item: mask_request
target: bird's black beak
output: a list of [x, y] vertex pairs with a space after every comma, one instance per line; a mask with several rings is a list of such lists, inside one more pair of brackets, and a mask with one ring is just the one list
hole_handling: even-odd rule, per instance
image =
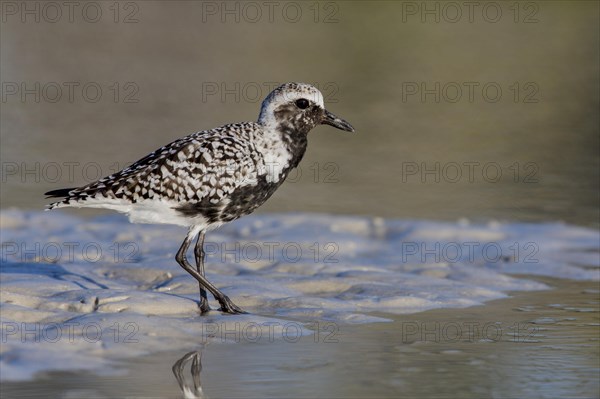
[[350, 132], [354, 132], [355, 131], [352, 125], [346, 121], [336, 116], [330, 112], [324, 109], [324, 113], [320, 124], [326, 124], [334, 127], [338, 129]]

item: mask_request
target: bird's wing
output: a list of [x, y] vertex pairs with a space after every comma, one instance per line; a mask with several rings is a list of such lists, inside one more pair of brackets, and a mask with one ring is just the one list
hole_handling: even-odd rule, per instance
[[237, 125], [227, 125], [220, 128], [199, 132], [177, 140], [160, 148], [121, 171], [79, 188], [51, 191], [47, 195], [65, 197], [63, 201], [49, 205], [61, 204], [68, 205], [72, 201], [81, 206], [89, 199], [125, 200], [133, 203], [146, 199], [159, 199], [181, 203], [195, 203], [207, 199], [212, 203], [217, 203], [237, 188], [253, 184], [260, 174], [264, 174], [264, 165], [261, 159], [256, 159], [256, 151], [248, 135], [243, 133], [248, 131]]

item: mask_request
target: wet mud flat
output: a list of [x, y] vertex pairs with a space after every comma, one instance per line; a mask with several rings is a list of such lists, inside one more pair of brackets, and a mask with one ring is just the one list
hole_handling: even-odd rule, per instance
[[[552, 290], [511, 293], [511, 297], [464, 309], [437, 309], [409, 315], [394, 315], [392, 322], [350, 325], [324, 321], [289, 321], [289, 335], [275, 339], [242, 331], [231, 326], [220, 332], [223, 342], [190, 342], [189, 352], [165, 352], [120, 363], [109, 376], [86, 372], [40, 373], [34, 381], [2, 383], [2, 397], [99, 397], [183, 397], [171, 366], [188, 354], [187, 360], [180, 364], [184, 386], [193, 391], [192, 358], [197, 357], [196, 371], [204, 396], [214, 398], [227, 397], [244, 398], [275, 397], [282, 398], [323, 397], [327, 398], [421, 396], [440, 398], [453, 397], [548, 397], [593, 398], [599, 396], [600, 348], [600, 291], [598, 283], [527, 276], [550, 286]], [[292, 327], [301, 323], [310, 329], [309, 333], [299, 336]]]

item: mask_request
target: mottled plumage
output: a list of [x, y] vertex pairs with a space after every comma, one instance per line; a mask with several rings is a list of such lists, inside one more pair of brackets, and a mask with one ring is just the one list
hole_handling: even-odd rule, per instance
[[[49, 209], [64, 207], [90, 207], [111, 209], [128, 214], [131, 221], [139, 223], [162, 223], [189, 226], [190, 230], [178, 255], [178, 262], [200, 282], [202, 296], [204, 287], [210, 290], [220, 302], [224, 311], [232, 312], [241, 311], [203, 277], [203, 253], [196, 255], [198, 276], [190, 271], [184, 254], [192, 239], [199, 234], [203, 241], [205, 232], [252, 212], [269, 198], [301, 160], [306, 150], [308, 132], [318, 124], [329, 124], [343, 130], [354, 131], [349, 124], [325, 110], [321, 93], [311, 85], [299, 83], [287, 83], [272, 91], [263, 102], [258, 121], [232, 124], [191, 134], [162, 147], [119, 172], [79, 188], [56, 190], [45, 194], [64, 199], [49, 205]], [[203, 312], [209, 309], [206, 301], [202, 301]]]

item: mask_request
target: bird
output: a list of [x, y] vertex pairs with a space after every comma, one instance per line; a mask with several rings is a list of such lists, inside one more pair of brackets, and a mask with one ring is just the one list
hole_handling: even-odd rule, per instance
[[[47, 206], [46, 210], [68, 207], [109, 209], [126, 214], [131, 223], [169, 224], [186, 227], [188, 231], [175, 257], [176, 262], [198, 282], [200, 295], [199, 306], [201, 315], [211, 310], [207, 296], [208, 290], [219, 303], [223, 313], [234, 314], [246, 313], [206, 278], [204, 243], [206, 233], [252, 212], [264, 203], [281, 185], [292, 170], [298, 166], [307, 148], [308, 133], [317, 126], [325, 124], [347, 132], [356, 131], [351, 124], [325, 109], [323, 94], [315, 87], [305, 83], [289, 82], [276, 87], [262, 102], [257, 122], [246, 122], [227, 124], [213, 129], [199, 131], [176, 140], [158, 149], [118, 172], [80, 187], [54, 190], [45, 193], [46, 198], [61, 198]], [[195, 269], [190, 262], [186, 254], [194, 239]]]

